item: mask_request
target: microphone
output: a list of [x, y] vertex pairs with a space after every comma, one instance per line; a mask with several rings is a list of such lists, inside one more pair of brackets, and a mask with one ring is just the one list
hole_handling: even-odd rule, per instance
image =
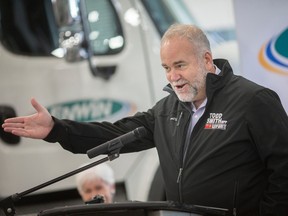
[[101, 154], [108, 154], [120, 149], [121, 148], [125, 145], [134, 141], [146, 135], [147, 131], [143, 126], [141, 126], [127, 133], [115, 138], [100, 145], [87, 151], [87, 154], [90, 159], [97, 156]]

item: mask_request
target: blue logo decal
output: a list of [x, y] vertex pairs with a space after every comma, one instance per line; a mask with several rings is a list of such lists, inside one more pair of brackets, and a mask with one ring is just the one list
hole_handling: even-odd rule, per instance
[[89, 99], [82, 100], [78, 100], [52, 105], [47, 108], [51, 115], [61, 119], [68, 119], [72, 120], [85, 122], [92, 121], [104, 121], [102, 120], [110, 121], [114, 121], [132, 114], [136, 111], [136, 106], [130, 103], [122, 101], [118, 101], [110, 99], [101, 99], [97, 100]]

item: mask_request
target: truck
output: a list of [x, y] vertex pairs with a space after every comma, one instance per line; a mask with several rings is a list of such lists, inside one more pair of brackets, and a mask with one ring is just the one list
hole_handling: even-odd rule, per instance
[[[0, 1], [0, 121], [1, 125], [6, 118], [33, 114], [35, 112], [29, 102], [33, 96], [48, 109], [51, 114], [57, 118], [88, 122], [93, 121], [115, 121], [121, 118], [134, 114], [138, 111], [145, 111], [157, 101], [167, 95], [162, 89], [167, 83], [164, 70], [162, 69], [159, 54], [161, 37], [167, 28], [174, 23], [185, 23], [198, 24], [182, 0], [40, 0], [10, 1]], [[23, 191], [78, 168], [82, 164], [91, 162], [87, 155], [73, 154], [64, 150], [57, 144], [46, 143], [42, 140], [37, 140], [17, 137], [7, 133], [0, 128], [0, 198]], [[165, 199], [165, 190], [161, 182], [161, 174], [156, 149], [120, 155], [118, 159], [109, 162], [115, 173], [117, 185], [123, 189], [125, 199], [144, 201]], [[231, 42], [216, 31], [211, 31], [207, 33], [216, 58], [218, 54], [225, 58], [234, 59], [237, 65], [237, 51], [233, 53], [230, 46]], [[57, 192], [63, 192], [75, 189], [75, 179], [71, 177], [35, 192], [39, 195]], [[92, 160], [101, 159], [101, 155]]]

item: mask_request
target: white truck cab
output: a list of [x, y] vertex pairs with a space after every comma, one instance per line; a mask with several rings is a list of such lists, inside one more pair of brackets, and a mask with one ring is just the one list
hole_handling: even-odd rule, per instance
[[[10, 0], [0, 2], [0, 107], [0, 124], [8, 117], [27, 115], [35, 113], [29, 101], [33, 96], [49, 110], [51, 114], [59, 118], [64, 118], [80, 121], [113, 121], [140, 111], [145, 111], [167, 94], [161, 90], [167, 84], [164, 71], [161, 66], [159, 50], [161, 36], [172, 23], [195, 23], [186, 6], [181, 0], [104, 0], [100, 1], [90, 0], [43, 0], [28, 0], [24, 1]], [[99, 156], [92, 161], [85, 155], [75, 155], [62, 149], [59, 144], [53, 144], [38, 140], [16, 137], [0, 129], [0, 198], [23, 191], [78, 168], [84, 163], [92, 162], [103, 157]], [[115, 172], [116, 182], [124, 184], [127, 199], [144, 201], [164, 198], [164, 188], [157, 185], [153, 188], [153, 182], [159, 178], [158, 165], [158, 158], [155, 148], [137, 153], [123, 154], [116, 160], [109, 162]], [[35, 192], [42, 193], [75, 189], [75, 178], [71, 177]], [[210, 32], [208, 36], [211, 41], [212, 49], [219, 50], [226, 40]]]

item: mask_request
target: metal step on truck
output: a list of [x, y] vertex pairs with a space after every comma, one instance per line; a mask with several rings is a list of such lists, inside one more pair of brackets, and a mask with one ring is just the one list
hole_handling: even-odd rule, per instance
[[[120, 118], [133, 114], [138, 111], [144, 111], [151, 107], [155, 102], [167, 94], [161, 90], [166, 84], [165, 73], [161, 66], [159, 54], [160, 40], [161, 36], [170, 25], [176, 22], [183, 23], [197, 23], [192, 14], [187, 10], [187, 6], [180, 0], [40, 0], [10, 0], [0, 2], [0, 118], [1, 124], [6, 118], [35, 113], [29, 102], [33, 96], [49, 110], [51, 114], [59, 118], [64, 118], [79, 121], [115, 121]], [[41, 140], [21, 138], [6, 133], [0, 128], [0, 198], [23, 191], [78, 168], [81, 164], [92, 162], [86, 155], [75, 155], [62, 149], [58, 144], [47, 143]], [[125, 199], [144, 201], [165, 199], [164, 187], [156, 183], [161, 179], [157, 154], [155, 148], [137, 153], [123, 154], [117, 160], [109, 162], [115, 173], [117, 185], [123, 189]], [[216, 57], [218, 52], [222, 57], [237, 59], [235, 52], [226, 45], [231, 42], [216, 31], [207, 33]], [[63, 192], [75, 189], [75, 181], [72, 177], [35, 192], [38, 195], [56, 192]]]

